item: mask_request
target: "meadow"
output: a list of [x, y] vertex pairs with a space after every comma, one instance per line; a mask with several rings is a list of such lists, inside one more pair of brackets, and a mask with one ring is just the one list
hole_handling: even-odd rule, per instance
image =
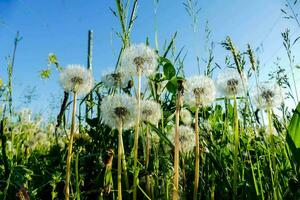
[[[36, 199], [47, 200], [73, 199], [80, 200], [131, 199], [135, 200], [150, 199], [182, 200], [199, 199], [260, 199], [264, 200], [291, 199], [300, 199], [300, 105], [297, 84], [300, 66], [294, 61], [299, 52], [293, 52], [293, 46], [299, 43], [299, 37], [292, 36], [288, 29], [282, 33], [282, 40], [288, 59], [288, 70], [278, 64], [276, 71], [270, 71], [267, 77], [260, 74], [261, 65], [250, 43], [239, 48], [228, 35], [221, 44], [227, 54], [224, 60], [225, 66], [219, 66], [214, 63], [213, 50], [209, 52], [204, 71], [192, 76], [185, 76], [185, 56], [183, 51], [176, 51], [176, 33], [165, 43], [160, 51], [150, 44], [148, 37], [143, 41], [132, 41], [130, 37], [137, 15], [138, 0], [128, 1], [116, 0], [113, 14], [119, 19], [121, 30], [118, 35], [122, 43], [114, 70], [101, 76], [94, 74], [91, 65], [92, 60], [93, 32], [89, 30], [88, 45], [88, 66], [72, 64], [65, 66], [60, 65], [60, 57], [53, 53], [49, 54], [48, 59], [49, 68], [40, 70], [40, 78], [46, 79], [53, 75], [52, 70], [58, 70], [61, 89], [60, 104], [54, 121], [45, 121], [37, 114], [32, 114], [29, 109], [16, 110], [13, 105], [13, 92], [14, 60], [18, 58], [16, 53], [21, 37], [16, 35], [13, 54], [8, 59], [6, 79], [2, 73], [0, 79], [0, 138], [1, 142], [0, 161], [0, 199], [7, 200], [17, 199], [22, 200]], [[281, 9], [285, 16], [299, 23], [293, 7], [298, 1], [286, 1], [292, 3]], [[188, 13], [195, 17], [199, 10], [193, 8], [194, 0], [188, 0], [183, 4]], [[256, 86], [249, 88], [249, 83]]]

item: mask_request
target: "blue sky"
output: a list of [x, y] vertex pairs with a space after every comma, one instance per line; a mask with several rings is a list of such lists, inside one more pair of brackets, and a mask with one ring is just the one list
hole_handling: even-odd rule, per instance
[[[117, 18], [113, 16], [109, 8], [115, 9], [115, 1], [99, 0], [50, 0], [0, 0], [0, 77], [5, 80], [6, 74], [6, 56], [12, 54], [13, 42], [18, 29], [23, 38], [18, 47], [14, 73], [14, 94], [16, 109], [22, 107], [22, 97], [27, 90], [26, 88], [36, 87], [37, 98], [30, 106], [36, 112], [45, 112], [49, 107], [49, 103], [53, 100], [58, 102], [62, 91], [58, 83], [58, 73], [54, 72], [49, 80], [43, 80], [39, 78], [39, 71], [47, 66], [47, 57], [49, 53], [55, 53], [63, 66], [70, 64], [81, 64], [86, 65], [87, 43], [87, 33], [90, 28], [94, 31], [94, 53], [93, 62], [95, 79], [99, 81], [102, 72], [112, 68], [115, 64], [120, 46], [120, 40], [115, 33], [121, 29]], [[224, 67], [224, 56], [229, 53], [223, 49], [220, 44], [229, 34], [237, 47], [242, 50], [246, 49], [246, 44], [250, 43], [254, 48], [261, 46], [258, 56], [262, 65], [262, 75], [274, 69], [276, 57], [282, 57], [282, 64], [286, 66], [286, 54], [282, 45], [281, 32], [287, 28], [291, 29], [292, 39], [300, 35], [300, 28], [294, 20], [285, 20], [280, 9], [284, 7], [285, 0], [225, 0], [213, 0], [199, 1], [199, 6], [201, 10], [199, 14], [199, 22], [196, 34], [192, 31], [190, 18], [187, 14], [182, 3], [186, 0], [160, 0], [157, 9], [157, 21], [159, 45], [161, 50], [165, 40], [169, 40], [176, 30], [177, 31], [176, 46], [178, 50], [184, 46], [188, 54], [185, 61], [185, 69], [187, 76], [197, 73], [196, 61], [195, 56], [197, 51], [199, 56], [205, 58], [207, 54], [204, 50], [205, 42], [205, 25], [208, 20], [212, 38], [215, 43], [214, 55], [217, 63]], [[140, 0], [137, 13], [138, 17], [134, 25], [131, 40], [134, 43], [144, 42], [148, 35], [150, 43], [154, 47], [154, 11], [153, 0]], [[294, 48], [295, 53], [300, 53], [300, 48], [298, 44]], [[296, 65], [300, 63], [300, 56], [295, 56]], [[294, 9], [300, 13], [300, 3]], [[298, 72], [296, 80], [300, 81], [300, 76]], [[266, 79], [266, 75], [261, 78]]]

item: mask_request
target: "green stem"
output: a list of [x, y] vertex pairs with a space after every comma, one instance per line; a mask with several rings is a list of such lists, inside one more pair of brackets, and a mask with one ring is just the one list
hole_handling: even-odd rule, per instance
[[[269, 107], [267, 110], [268, 118], [268, 122], [270, 138], [271, 148], [270, 147], [269, 153], [270, 163], [271, 177], [272, 179], [273, 195], [274, 200], [277, 200], [278, 198], [277, 183], [276, 185], [277, 177], [276, 162], [275, 158], [276, 156], [274, 140], [273, 135], [273, 128], [272, 123], [273, 125], [272, 115], [272, 111]], [[270, 153], [270, 150], [273, 154], [271, 157]], [[272, 160], [272, 164], [271, 162]]]
[[239, 139], [239, 130], [238, 117], [237, 100], [235, 95], [234, 97], [234, 145], [235, 143], [234, 150], [234, 164], [233, 162], [234, 170], [233, 185], [234, 199], [237, 199], [237, 191], [238, 173], [238, 157]]
[[196, 200], [197, 200], [197, 196], [199, 184], [199, 172], [200, 154], [199, 137], [199, 127], [198, 123], [199, 107], [197, 106], [195, 113], [195, 142], [196, 146], [195, 159], [195, 165], [194, 188], [193, 199]]
[[70, 185], [71, 167], [70, 169], [71, 164], [72, 154], [73, 143], [75, 128], [76, 106], [77, 98], [76, 100], [77, 94], [75, 91], [73, 94], [73, 106], [72, 117], [71, 128], [69, 141], [68, 148], [67, 158], [66, 165], [66, 177], [65, 194], [65, 199], [68, 200], [69, 200], [70, 196], [69, 185]]
[[146, 128], [146, 152], [145, 167], [147, 172], [146, 181], [146, 190], [147, 194], [151, 199], [151, 194], [150, 187], [151, 189], [150, 181], [150, 177], [148, 169], [150, 156], [151, 143], [150, 140], [149, 126], [147, 123]]
[[118, 182], [117, 184], [118, 190], [118, 200], [122, 200], [122, 189], [121, 182], [122, 166], [122, 122], [120, 122], [118, 128], [118, 180], [117, 178]]
[[138, 73], [138, 79], [137, 104], [137, 114], [135, 131], [134, 138], [134, 168], [133, 193], [133, 200], [137, 200], [137, 188], [138, 174], [139, 172], [137, 168], [138, 156], [138, 146], [139, 132], [140, 124], [141, 106], [141, 102], [140, 104], [141, 98], [141, 67], [137, 67]]
[[77, 152], [75, 162], [75, 168], [76, 184], [76, 193], [77, 195], [76, 200], [80, 200], [80, 195], [79, 180], [79, 152]]

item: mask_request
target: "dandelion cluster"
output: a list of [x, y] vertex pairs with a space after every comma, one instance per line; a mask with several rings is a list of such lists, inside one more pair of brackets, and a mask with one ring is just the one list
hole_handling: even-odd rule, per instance
[[185, 95], [185, 99], [187, 103], [187, 104], [198, 107], [199, 106], [208, 106], [214, 101], [216, 92], [215, 87], [213, 80], [208, 77], [204, 76], [194, 76], [187, 79], [185, 88], [186, 90]]
[[152, 49], [144, 44], [138, 44], [136, 45], [131, 45], [130, 47], [126, 48], [122, 54], [120, 61], [120, 67], [118, 71], [127, 74], [125, 75], [133, 76], [137, 75], [138, 69], [139, 67], [141, 70], [142, 74], [148, 76], [154, 73], [158, 65], [158, 56], [156, 52]]
[[268, 109], [273, 108], [280, 105], [282, 103], [283, 99], [281, 89], [279, 85], [278, 84], [274, 84], [267, 82], [263, 83], [261, 83], [256, 89], [254, 92], [254, 96], [253, 96], [255, 104], [257, 105], [257, 107], [264, 109]]
[[126, 95], [116, 95], [112, 96], [108, 96], [103, 99], [101, 106], [101, 114], [102, 122], [107, 125], [113, 129], [118, 128], [119, 123], [122, 123], [123, 129], [129, 129], [134, 126], [136, 110], [135, 107], [135, 99]]
[[245, 74], [243, 73], [239, 74], [237, 70], [232, 69], [228, 69], [224, 72], [219, 74], [217, 81], [217, 84], [221, 94], [225, 95], [225, 96], [229, 97], [237, 95], [242, 95], [245, 88], [246, 88], [247, 84], [247, 78]]
[[[180, 126], [179, 127], [179, 138], [180, 144], [179, 148], [181, 152], [186, 153], [193, 151], [194, 146], [195, 142], [195, 137], [194, 130], [188, 126], [182, 125]], [[170, 129], [169, 137], [170, 141], [174, 143], [172, 144], [175, 144], [175, 127], [172, 127], [171, 131]]]

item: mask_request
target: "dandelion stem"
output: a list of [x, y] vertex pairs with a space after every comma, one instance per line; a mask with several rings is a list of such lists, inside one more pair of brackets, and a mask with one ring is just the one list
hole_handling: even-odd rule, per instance
[[124, 144], [123, 143], [123, 139], [121, 136], [121, 141], [122, 157], [122, 167], [124, 172], [125, 180], [125, 185], [127, 190], [129, 190], [129, 183], [127, 169], [127, 164], [125, 156]]
[[150, 188], [151, 188], [150, 181], [150, 175], [148, 174], [148, 170], [150, 155], [150, 151], [151, 147], [149, 130], [149, 126], [147, 123], [146, 128], [146, 152], [145, 167], [147, 172], [146, 181], [146, 189], [147, 195], [151, 197], [151, 193]]
[[139, 172], [137, 168], [138, 154], [138, 144], [139, 132], [140, 124], [141, 106], [141, 72], [141, 67], [137, 67], [138, 73], [138, 79], [137, 104], [137, 112], [136, 123], [134, 139], [134, 168], [133, 193], [133, 200], [136, 200], [137, 198], [137, 188], [138, 174]]
[[270, 138], [271, 148], [271, 152], [273, 152], [272, 158], [269, 150], [269, 155], [272, 162], [271, 164], [270, 162], [270, 168], [272, 181], [273, 193], [273, 199], [276, 200], [278, 199], [277, 190], [277, 184], [275, 184], [275, 183], [277, 179], [276, 161], [275, 158], [276, 156], [275, 147], [273, 135], [273, 128], [272, 123], [273, 125], [272, 116], [272, 111], [269, 107], [267, 110], [268, 118], [268, 122]]
[[122, 200], [122, 191], [121, 180], [122, 164], [122, 123], [120, 120], [118, 128], [118, 180], [117, 178], [118, 182], [118, 200]]
[[239, 139], [239, 130], [238, 117], [237, 100], [236, 96], [234, 96], [234, 145], [235, 143], [234, 152], [234, 164], [233, 162], [234, 170], [234, 176], [233, 185], [234, 199], [237, 199], [237, 191], [238, 173], [238, 157]]
[[176, 105], [175, 118], [175, 139], [174, 144], [175, 142], [174, 155], [174, 168], [173, 187], [173, 200], [178, 200], [179, 196], [178, 198], [179, 179], [179, 147], [180, 143], [179, 138], [179, 123], [181, 106], [182, 98], [182, 93], [183, 89], [182, 82], [179, 82], [178, 86], [177, 97]]
[[195, 142], [196, 146], [195, 159], [195, 175], [194, 186], [194, 190], [193, 199], [196, 200], [197, 200], [197, 195], [199, 184], [199, 164], [200, 154], [199, 147], [200, 149], [199, 142], [199, 127], [198, 123], [199, 107], [197, 106], [195, 113]]
[[65, 194], [65, 199], [68, 200], [69, 200], [70, 194], [69, 188], [70, 182], [71, 168], [70, 168], [72, 156], [73, 138], [74, 138], [75, 126], [76, 125], [75, 122], [76, 112], [77, 94], [75, 91], [73, 94], [73, 106], [72, 117], [71, 128], [69, 141], [68, 148], [67, 158], [66, 165], [66, 177]]

